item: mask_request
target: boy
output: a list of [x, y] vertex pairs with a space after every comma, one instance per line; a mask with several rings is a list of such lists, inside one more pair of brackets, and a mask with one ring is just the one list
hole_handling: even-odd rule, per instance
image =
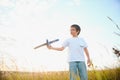
[[81, 28], [78, 26], [80, 25], [74, 24], [72, 26], [71, 24], [70, 31], [72, 36], [73, 37], [68, 39], [63, 43], [62, 47], [57, 48], [55, 47], [50, 46], [52, 45], [47, 45], [47, 48], [50, 49], [60, 51], [64, 50], [67, 46], [69, 50], [69, 66], [70, 76], [70, 80], [76, 80], [77, 78], [77, 73], [79, 74], [80, 80], [88, 80], [87, 73], [86, 64], [85, 66], [85, 61], [84, 52], [85, 52], [87, 59], [87, 63], [89, 67], [90, 65], [90, 60], [89, 53], [87, 47], [87, 45], [83, 38], [79, 38], [78, 36], [81, 31]]

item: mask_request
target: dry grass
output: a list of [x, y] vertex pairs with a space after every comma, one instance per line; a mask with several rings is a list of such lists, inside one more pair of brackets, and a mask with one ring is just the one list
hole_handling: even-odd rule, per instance
[[[28, 72], [0, 72], [0, 80], [69, 80], [69, 72], [67, 71], [62, 71], [60, 72], [30, 72], [32, 73]], [[120, 80], [120, 75], [119, 77], [120, 73], [120, 68], [117, 68], [115, 69], [98, 70], [94, 70], [88, 71], [88, 74], [89, 80]]]

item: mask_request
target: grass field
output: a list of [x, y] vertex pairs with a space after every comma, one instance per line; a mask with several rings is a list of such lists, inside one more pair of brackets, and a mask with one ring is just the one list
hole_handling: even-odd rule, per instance
[[[69, 73], [68, 71], [54, 72], [9, 72], [11, 71], [2, 72], [1, 70], [0, 75], [0, 80], [69, 80]], [[120, 68], [117, 68], [113, 69], [99, 70], [94, 70], [88, 71], [88, 74], [89, 80], [120, 80]], [[78, 80], [80, 80], [79, 77]]]

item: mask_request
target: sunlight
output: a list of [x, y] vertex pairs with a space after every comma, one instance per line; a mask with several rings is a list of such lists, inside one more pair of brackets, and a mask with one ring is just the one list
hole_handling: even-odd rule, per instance
[[[100, 2], [95, 2], [94, 6], [91, 5], [94, 3], [78, 0], [67, 1], [53, 0], [0, 0], [0, 65], [3, 65], [0, 69], [5, 70], [10, 70], [15, 71], [13, 70], [24, 71], [37, 71], [35, 72], [44, 71], [65, 71], [69, 69], [68, 65], [67, 56], [68, 51], [66, 48], [63, 52], [48, 50], [45, 46], [34, 50], [34, 47], [43, 43], [47, 40], [45, 39], [52, 40], [57, 39], [61, 40], [51, 45], [56, 46], [61, 46], [64, 40], [65, 40], [70, 37], [69, 27], [73, 24], [78, 24], [81, 26], [82, 30], [80, 36], [85, 38], [88, 44], [91, 58], [95, 66], [98, 66], [99, 68], [103, 68], [106, 66], [111, 67], [115, 63], [115, 59], [116, 59], [112, 53], [111, 48], [112, 46], [120, 39], [116, 37], [115, 38], [113, 32], [117, 30], [116, 29], [112, 23], [106, 18], [106, 16], [110, 16], [116, 20], [114, 21], [119, 21], [120, 19], [115, 17], [119, 17], [119, 8], [115, 9], [112, 5], [112, 9], [110, 4], [118, 4], [113, 1], [111, 1], [109, 5], [106, 1], [102, 6], [98, 3]], [[93, 8], [97, 5], [101, 7], [98, 8]], [[99, 1], [102, 3], [105, 1]]]

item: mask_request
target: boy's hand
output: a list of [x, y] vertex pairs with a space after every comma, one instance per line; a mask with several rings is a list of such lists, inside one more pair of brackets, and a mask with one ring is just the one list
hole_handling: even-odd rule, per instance
[[47, 45], [47, 48], [50, 49], [53, 47], [51, 45]]
[[87, 61], [88, 68], [89, 67], [90, 67], [92, 63], [91, 62], [89, 58]]

